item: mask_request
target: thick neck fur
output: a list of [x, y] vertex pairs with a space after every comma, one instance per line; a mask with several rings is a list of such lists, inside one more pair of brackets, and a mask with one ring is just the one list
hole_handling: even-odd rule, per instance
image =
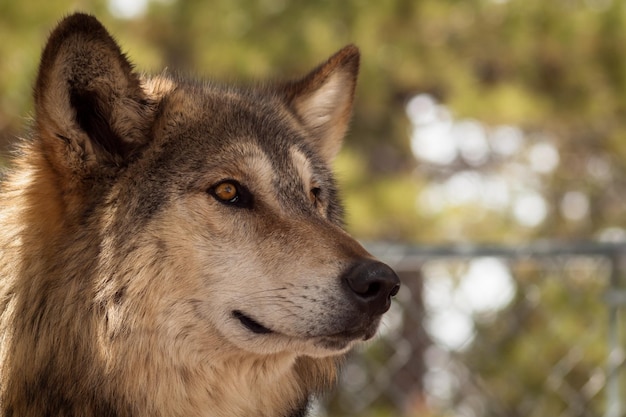
[[[174, 365], [153, 364], [153, 367], [141, 367], [125, 372], [126, 376], [134, 374], [133, 382], [127, 382], [126, 390], [138, 400], [143, 397], [146, 415], [181, 416], [213, 416], [217, 417], [238, 416], [289, 417], [299, 410], [306, 407], [308, 395], [298, 383], [294, 358], [287, 355], [280, 357], [249, 357], [245, 355], [234, 355], [230, 358], [212, 363], [204, 363], [196, 369], [191, 369]], [[157, 370], [169, 377], [160, 378], [152, 373]], [[145, 390], [145, 385], [150, 385], [152, 390]]]
[[[38, 416], [43, 415], [86, 416], [133, 416], [280, 417], [303, 416], [309, 395], [319, 390], [334, 378], [334, 359], [311, 359], [290, 353], [259, 357], [223, 345], [211, 351], [189, 351], [183, 331], [170, 338], [177, 324], [168, 329], [168, 322], [159, 318], [167, 310], [160, 301], [143, 307], [134, 303], [124, 304], [120, 289], [111, 284], [146, 278], [153, 274], [164, 274], [163, 270], [132, 270], [125, 276], [112, 276], [116, 271], [101, 271], [100, 252], [103, 246], [101, 233], [92, 222], [86, 224], [70, 210], [75, 195], [65, 195], [59, 190], [55, 174], [43, 157], [30, 160], [18, 161], [17, 168], [9, 177], [0, 194], [0, 346], [0, 415]], [[158, 297], [171, 289], [167, 288], [144, 296], [148, 298]]]

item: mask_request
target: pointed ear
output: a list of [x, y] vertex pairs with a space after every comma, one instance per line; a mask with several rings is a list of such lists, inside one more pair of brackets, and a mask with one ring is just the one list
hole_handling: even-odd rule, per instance
[[63, 19], [51, 34], [42, 55], [38, 76], [34, 90], [37, 134], [59, 164], [71, 166], [74, 170], [95, 164], [120, 165], [139, 147], [147, 141], [153, 107], [143, 90], [139, 79], [116, 43], [106, 30], [94, 17], [83, 14], [75, 14]]
[[360, 53], [357, 47], [353, 45], [349, 45], [340, 50], [325, 62], [302, 79], [283, 86], [283, 93], [289, 105], [309, 132], [314, 142], [314, 146], [326, 161], [331, 162], [339, 151], [350, 120], [359, 66]]

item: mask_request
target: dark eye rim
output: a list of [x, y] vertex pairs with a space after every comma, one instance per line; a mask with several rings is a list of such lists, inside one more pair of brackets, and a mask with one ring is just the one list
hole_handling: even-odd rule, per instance
[[312, 186], [309, 191], [313, 202], [316, 206], [322, 203], [321, 202], [322, 191], [321, 187], [316, 186]]
[[[244, 186], [237, 181], [232, 179], [225, 179], [218, 182], [213, 185], [208, 189], [208, 193], [217, 201], [222, 204], [233, 207], [242, 208], [252, 209], [253, 197], [249, 190]], [[217, 187], [226, 183], [232, 184], [236, 190], [236, 196], [229, 200], [225, 200], [219, 197], [216, 192]]]

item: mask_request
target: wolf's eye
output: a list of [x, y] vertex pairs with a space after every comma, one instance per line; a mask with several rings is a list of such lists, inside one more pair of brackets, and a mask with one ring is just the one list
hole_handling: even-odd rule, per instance
[[223, 202], [227, 202], [232, 203], [236, 202], [238, 198], [238, 194], [236, 184], [229, 182], [223, 182], [219, 184], [214, 188], [214, 193], [217, 198]]
[[314, 187], [310, 189], [309, 193], [309, 197], [312, 202], [316, 205], [318, 205], [320, 202], [321, 189], [318, 187]]
[[251, 207], [252, 197], [248, 190], [244, 186], [233, 180], [225, 180], [212, 187], [209, 191], [219, 202], [229, 205], [233, 205], [239, 207]]

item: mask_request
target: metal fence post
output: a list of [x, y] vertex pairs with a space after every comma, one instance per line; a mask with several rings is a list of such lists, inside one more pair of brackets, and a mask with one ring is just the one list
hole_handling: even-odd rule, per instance
[[620, 286], [620, 258], [618, 253], [613, 253], [610, 258], [611, 262], [611, 272], [607, 299], [609, 312], [608, 323], [608, 342], [607, 375], [607, 404], [605, 417], [622, 417], [622, 409], [620, 389], [620, 369], [624, 359], [624, 351], [621, 346], [619, 317], [620, 307], [624, 302], [624, 293]]

